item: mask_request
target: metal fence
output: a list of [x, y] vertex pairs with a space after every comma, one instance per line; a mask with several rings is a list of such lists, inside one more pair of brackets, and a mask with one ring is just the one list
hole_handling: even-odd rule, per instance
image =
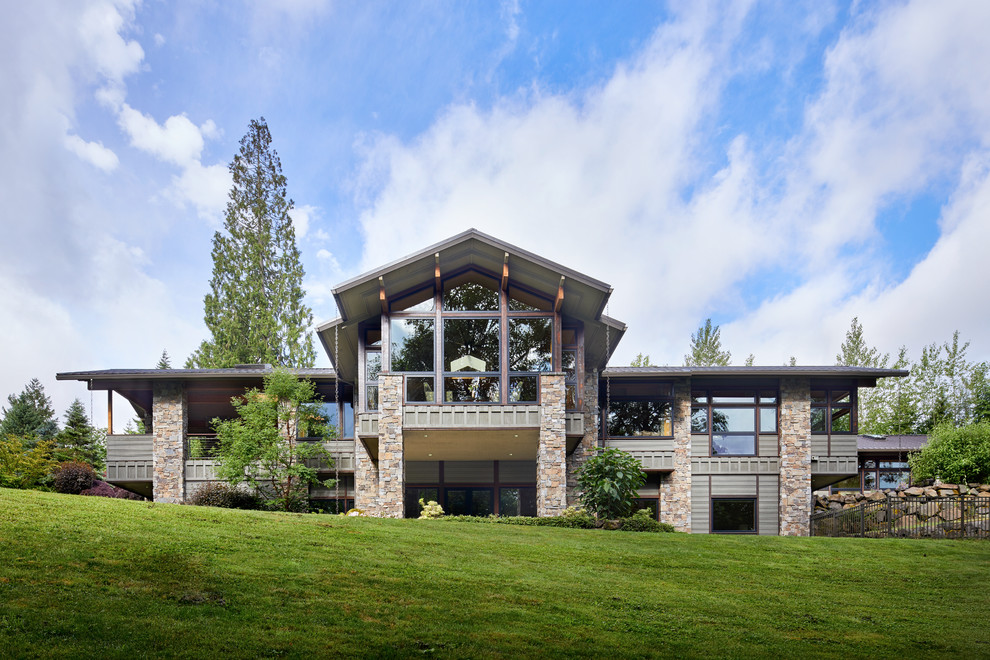
[[810, 521], [810, 532], [812, 536], [850, 537], [947, 538], [969, 538], [990, 539], [990, 497], [979, 497], [967, 495], [952, 497], [916, 497], [910, 498], [888, 497], [884, 500], [869, 501], [855, 507], [812, 514]]

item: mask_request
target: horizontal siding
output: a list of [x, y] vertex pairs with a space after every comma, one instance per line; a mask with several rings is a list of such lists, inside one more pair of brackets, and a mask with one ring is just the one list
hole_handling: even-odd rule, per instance
[[143, 461], [111, 461], [107, 460], [107, 481], [111, 482], [140, 481], [152, 481], [153, 475], [153, 463], [151, 460]]
[[666, 451], [673, 452], [674, 449], [673, 438], [653, 438], [645, 439], [622, 437], [624, 438], [613, 438], [607, 438], [606, 446], [610, 448], [614, 448], [629, 452], [634, 451]]
[[444, 483], [470, 483], [474, 482], [489, 483], [494, 482], [494, 461], [446, 461], [444, 464]]
[[697, 533], [709, 533], [710, 523], [710, 518], [709, 501], [710, 497], [708, 483], [708, 477], [692, 479], [691, 494], [691, 508], [692, 532]]
[[759, 456], [778, 456], [778, 436], [774, 435], [760, 435], [758, 440]]
[[537, 468], [536, 461], [499, 461], [499, 481], [503, 483], [536, 484]]
[[540, 405], [451, 405], [409, 404], [403, 408], [403, 427], [409, 429], [452, 428], [540, 428]]
[[819, 455], [823, 456], [828, 455], [828, 435], [811, 435], [811, 451], [812, 455]]
[[153, 454], [153, 435], [133, 435], [125, 434], [123, 435], [108, 435], [106, 439], [107, 453], [107, 461], [140, 460], [152, 460]]
[[854, 435], [837, 435], [833, 434], [831, 440], [831, 456], [856, 456], [858, 452], [858, 436]]
[[691, 456], [709, 456], [710, 452], [710, 443], [708, 435], [696, 435], [692, 434], [691, 439]]
[[716, 475], [711, 477], [711, 496], [732, 496], [736, 495], [745, 496], [757, 496], [757, 481], [756, 476], [750, 475]]
[[778, 512], [779, 508], [778, 491], [778, 478], [773, 476], [761, 476], [759, 480], [758, 501], [758, 532], [762, 535], [778, 535]]
[[414, 484], [419, 483], [430, 484], [439, 482], [439, 461], [404, 461], [405, 475], [405, 482]]

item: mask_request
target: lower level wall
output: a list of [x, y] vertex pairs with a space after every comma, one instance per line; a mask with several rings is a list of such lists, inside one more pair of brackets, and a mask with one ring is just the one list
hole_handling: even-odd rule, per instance
[[692, 480], [691, 499], [692, 525], [690, 531], [694, 533], [708, 533], [712, 531], [711, 507], [712, 499], [720, 497], [754, 499], [756, 503], [756, 532], [761, 535], [777, 535], [779, 531], [778, 507], [779, 501], [778, 494], [779, 480], [777, 475], [770, 474], [760, 475], [694, 475]]

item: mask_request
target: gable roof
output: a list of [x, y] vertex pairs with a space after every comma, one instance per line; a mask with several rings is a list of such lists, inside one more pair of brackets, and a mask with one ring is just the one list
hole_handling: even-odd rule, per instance
[[438, 266], [441, 278], [470, 268], [500, 277], [507, 265], [509, 286], [519, 286], [554, 300], [561, 286], [564, 292], [560, 313], [584, 321], [586, 363], [603, 368], [625, 331], [625, 324], [602, 315], [613, 289], [608, 284], [472, 228], [457, 235], [339, 284], [332, 290], [340, 317], [316, 326], [317, 334], [344, 382], [353, 382], [356, 376], [353, 365], [357, 364], [358, 324], [379, 317], [382, 311], [381, 292], [383, 287], [386, 300], [434, 284]]

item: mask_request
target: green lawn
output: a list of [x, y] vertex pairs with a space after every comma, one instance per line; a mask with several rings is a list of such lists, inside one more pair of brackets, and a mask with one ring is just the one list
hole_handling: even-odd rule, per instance
[[987, 542], [733, 537], [627, 533], [413, 520], [387, 520], [233, 511], [0, 489], [0, 657], [278, 656], [495, 657], [742, 657], [990, 657], [990, 546]]

